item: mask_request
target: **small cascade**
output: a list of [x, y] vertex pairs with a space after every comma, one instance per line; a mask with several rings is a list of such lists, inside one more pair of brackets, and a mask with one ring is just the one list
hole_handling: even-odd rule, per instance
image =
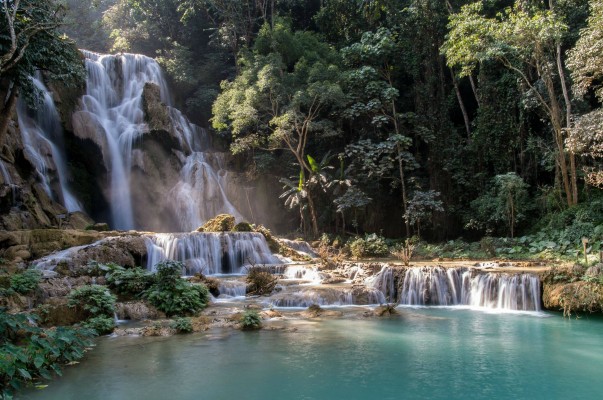
[[405, 274], [404, 280], [399, 297], [399, 303], [407, 305], [438, 305], [442, 306], [465, 305], [497, 309], [532, 311], [537, 311], [541, 310], [540, 283], [538, 276], [527, 274], [518, 274], [514, 275], [493, 273], [481, 274], [467, 268], [417, 267], [408, 269]]
[[279, 239], [280, 242], [284, 244], [288, 247], [300, 253], [308, 256], [312, 258], [316, 258], [319, 256], [306, 241], [298, 240]]
[[14, 184], [14, 182], [4, 162], [5, 161], [0, 160], [0, 173], [1, 173], [4, 184], [10, 187], [11, 189], [12, 201], [12, 205], [15, 205], [17, 201], [17, 192], [18, 186]]
[[[41, 81], [41, 76], [31, 77], [34, 86], [41, 92], [41, 101], [35, 110], [30, 109], [23, 101], [19, 101], [17, 108], [17, 114], [26, 156], [32, 164], [45, 191], [52, 199], [63, 204], [69, 212], [82, 211], [82, 206], [68, 187], [69, 175], [65, 157], [65, 152], [63, 140], [63, 131], [61, 125], [60, 118], [53, 99], [49, 91]], [[55, 172], [58, 183], [58, 194], [53, 191], [50, 170]]]
[[321, 281], [321, 277], [317, 267], [312, 267], [301, 265], [291, 265], [286, 267], [283, 275], [285, 279], [291, 279], [309, 281], [316, 283]]
[[386, 302], [386, 300], [391, 302], [395, 302], [396, 298], [396, 292], [395, 288], [394, 281], [393, 269], [385, 264], [379, 273], [366, 279], [366, 285], [375, 289], [381, 293], [379, 300], [376, 304], [381, 304]]
[[244, 267], [251, 265], [272, 264], [282, 264], [281, 260], [271, 253], [263, 235], [258, 233], [246, 232], [211, 233], [192, 232], [190, 233], [160, 234], [149, 235], [145, 237], [148, 256], [147, 269], [153, 271], [156, 264], [166, 259], [180, 261], [186, 265], [186, 275], [192, 275], [196, 273], [201, 273], [209, 275], [218, 274], [236, 274], [244, 272]]
[[188, 156], [180, 173], [180, 180], [170, 191], [168, 196], [173, 199], [173, 206], [178, 217], [181, 229], [186, 230], [192, 230], [200, 226], [206, 221], [221, 213], [227, 213], [233, 215], [238, 220], [243, 219], [239, 212], [229, 201], [224, 191], [218, 172], [207, 160], [208, 153], [194, 152]]
[[218, 289], [220, 293], [220, 297], [244, 297], [246, 294], [246, 290], [247, 286], [246, 282], [237, 280], [229, 280], [221, 279]]
[[339, 306], [354, 305], [354, 300], [352, 290], [347, 287], [338, 288], [328, 287], [307, 287], [303, 286], [291, 291], [286, 291], [273, 295], [269, 300], [271, 306], [278, 307], [308, 307], [312, 305], [329, 306]]

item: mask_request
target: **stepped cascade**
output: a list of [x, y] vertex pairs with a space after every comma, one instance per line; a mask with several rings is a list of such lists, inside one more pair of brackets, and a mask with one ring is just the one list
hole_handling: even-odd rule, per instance
[[[34, 167], [44, 190], [52, 199], [64, 205], [68, 212], [81, 211], [81, 205], [69, 187], [69, 175], [66, 160], [63, 139], [63, 130], [58, 112], [51, 94], [41, 80], [41, 75], [30, 78], [41, 95], [40, 102], [34, 110], [30, 108], [20, 99], [17, 109], [17, 116], [25, 150], [25, 155]], [[58, 182], [52, 182], [55, 176]], [[5, 182], [8, 177], [4, 176]]]
[[156, 264], [166, 259], [180, 261], [186, 265], [186, 274], [191, 275], [198, 273], [213, 275], [218, 274], [237, 274], [244, 273], [244, 267], [251, 265], [282, 264], [281, 260], [271, 253], [263, 236], [259, 233], [245, 232], [211, 233], [192, 232], [192, 233], [161, 234], [149, 235], [145, 238], [148, 256], [147, 269], [153, 271]]

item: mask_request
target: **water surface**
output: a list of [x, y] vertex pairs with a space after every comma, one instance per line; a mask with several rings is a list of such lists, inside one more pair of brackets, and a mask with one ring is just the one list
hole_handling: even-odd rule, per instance
[[384, 319], [353, 319], [306, 322], [289, 322], [287, 326], [298, 330], [249, 332], [222, 330], [165, 338], [120, 337], [99, 339], [98, 345], [79, 366], [67, 368], [63, 377], [51, 382], [47, 389], [26, 394], [27, 399], [309, 399], [521, 399], [603, 398], [603, 385], [599, 379], [603, 367], [603, 318], [567, 320], [556, 314], [516, 313], [494, 314], [462, 309], [438, 308], [409, 309], [403, 308], [400, 316]]

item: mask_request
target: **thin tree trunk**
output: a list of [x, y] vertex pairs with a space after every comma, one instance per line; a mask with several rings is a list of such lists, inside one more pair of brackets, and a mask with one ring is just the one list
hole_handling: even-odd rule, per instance
[[314, 201], [311, 196], [308, 189], [306, 187], [308, 201], [310, 212], [312, 227], [313, 234], [314, 238], [318, 238], [318, 230], [317, 217], [315, 208]]
[[[568, 88], [566, 83], [565, 76], [561, 54], [561, 47], [559, 43], [556, 50], [557, 52], [557, 65], [563, 94], [566, 105], [566, 128], [570, 129], [571, 125], [572, 116], [571, 101]], [[575, 205], [578, 203], [578, 194], [577, 181], [576, 166], [575, 155], [573, 149], [569, 147], [570, 169], [570, 173], [572, 197], [572, 204]]]
[[476, 85], [472, 75], [469, 75], [469, 79], [471, 87], [477, 103], [478, 107], [480, 107], [480, 103], [477, 90], [477, 85]]
[[465, 125], [468, 140], [470, 140], [471, 134], [470, 122], [468, 114], [463, 101], [457, 80], [453, 70], [450, 68], [450, 73], [454, 87], [456, 95], [463, 117]]

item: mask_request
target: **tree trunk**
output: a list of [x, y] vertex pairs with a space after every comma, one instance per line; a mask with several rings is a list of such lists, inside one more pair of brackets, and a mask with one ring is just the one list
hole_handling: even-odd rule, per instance
[[476, 85], [472, 75], [469, 75], [469, 79], [471, 87], [477, 103], [478, 107], [480, 107], [480, 103], [477, 90], [477, 85]]
[[471, 134], [470, 122], [468, 114], [464, 104], [458, 84], [454, 71], [450, 68], [450, 73], [454, 87], [456, 95], [463, 117], [468, 140], [470, 140]]
[[313, 236], [313, 237], [317, 239], [319, 230], [318, 229], [317, 217], [315, 208], [314, 201], [308, 189], [306, 188], [307, 195], [309, 208], [310, 212], [312, 226]]
[[[571, 106], [571, 101], [568, 88], [566, 83], [565, 76], [561, 54], [561, 47], [559, 43], [556, 48], [557, 56], [557, 65], [563, 94], [566, 107], [566, 128], [571, 128], [571, 117], [572, 113]], [[569, 149], [570, 167], [570, 172], [572, 199], [572, 204], [575, 205], [578, 203], [578, 194], [577, 179], [575, 155], [573, 149]]]

